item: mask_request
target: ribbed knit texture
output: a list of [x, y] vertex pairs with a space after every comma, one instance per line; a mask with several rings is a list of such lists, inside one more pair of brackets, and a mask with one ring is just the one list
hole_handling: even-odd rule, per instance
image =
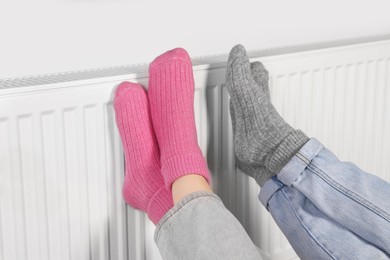
[[165, 181], [166, 187], [170, 189], [173, 182], [177, 179], [188, 174], [197, 174], [202, 176], [210, 183], [210, 177], [206, 161], [198, 145], [194, 114], [194, 81], [193, 77], [192, 64], [189, 56], [184, 49], [176, 48], [163, 54], [158, 57], [150, 64], [149, 71], [149, 80], [148, 95], [150, 104], [152, 121], [161, 153], [161, 171]]
[[[275, 174], [271, 172], [264, 166], [260, 165], [252, 165], [241, 161], [239, 157], [236, 154], [235, 159], [235, 163], [238, 168], [244, 173], [254, 178], [259, 185], [263, 186], [266, 181]], [[270, 99], [270, 93], [268, 83], [268, 71], [266, 70], [261, 62], [256, 61], [256, 62], [251, 63], [251, 74], [259, 88], [261, 88], [264, 92]], [[229, 104], [232, 124], [233, 134], [234, 139], [236, 135], [236, 118], [232, 101], [230, 99]]]
[[172, 194], [165, 187], [163, 178], [160, 171], [159, 151], [150, 119], [149, 107], [146, 93], [141, 85], [127, 82], [123, 82], [118, 87], [115, 93], [114, 102], [116, 121], [122, 141], [123, 149], [125, 156], [125, 170], [126, 172], [123, 187], [123, 195], [126, 202], [133, 207], [146, 212], [153, 223], [157, 224], [162, 217], [173, 205]]
[[266, 180], [279, 172], [293, 156], [309, 139], [302, 131], [296, 130], [284, 121], [271, 103], [268, 85], [268, 73], [263, 66], [255, 63], [251, 65], [245, 51], [243, 45], [236, 45], [230, 53], [228, 63], [226, 78], [226, 83], [231, 99], [231, 114], [233, 123], [235, 150], [238, 166], [249, 175], [255, 178], [258, 183], [262, 186]]

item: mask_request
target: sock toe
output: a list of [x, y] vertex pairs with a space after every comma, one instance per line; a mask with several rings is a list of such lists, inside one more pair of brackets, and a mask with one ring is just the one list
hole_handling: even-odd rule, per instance
[[268, 75], [268, 71], [267, 71], [262, 63], [258, 61], [256, 61], [251, 63], [251, 70], [253, 78], [255, 79], [256, 83], [262, 81], [268, 81], [269, 76]]
[[245, 50], [244, 47], [241, 46], [241, 47], [235, 49], [236, 45], [230, 53], [229, 57], [228, 66], [232, 68], [233, 69], [241, 68], [244, 69], [245, 72], [250, 72], [250, 62]]
[[114, 102], [118, 102], [120, 100], [125, 96], [132, 91], [136, 91], [145, 92], [143, 88], [140, 84], [136, 83], [133, 83], [125, 81], [121, 83], [120, 83], [116, 89], [115, 91], [114, 98]]
[[[227, 81], [234, 82], [234, 78], [236, 80], [247, 80], [251, 81], [252, 79], [251, 68], [250, 62], [247, 56], [245, 48], [241, 45], [237, 45], [235, 46], [234, 46], [229, 55], [228, 63], [227, 68]], [[237, 85], [235, 84], [230, 84], [233, 85]]]
[[239, 44], [236, 44], [231, 50], [229, 54], [229, 58], [228, 65], [230, 65], [230, 63], [235, 61], [235, 60], [240, 58], [245, 57], [247, 56], [245, 47], [243, 45]]
[[170, 50], [162, 54], [153, 60], [149, 67], [149, 71], [161, 65], [165, 65], [170, 62], [173, 61], [182, 61], [182, 62], [191, 64], [191, 59], [189, 55], [185, 49], [181, 48], [176, 48], [171, 50]]
[[251, 63], [251, 68], [252, 72], [257, 73], [262, 73], [260, 72], [265, 70], [265, 69], [264, 65], [259, 61], [256, 61]]

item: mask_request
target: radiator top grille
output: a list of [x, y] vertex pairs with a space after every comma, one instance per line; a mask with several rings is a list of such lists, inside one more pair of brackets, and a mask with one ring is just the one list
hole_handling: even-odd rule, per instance
[[[148, 70], [148, 63], [141, 63], [143, 64], [128, 65], [93, 69], [85, 70], [46, 74], [12, 78], [0, 79], [0, 96], [1, 94], [1, 89], [6, 89], [22, 87], [35, 86], [81, 80], [110, 77], [123, 75], [127, 75], [131, 78], [138, 78], [146, 75]], [[248, 57], [263, 57], [287, 54], [291, 53], [346, 46], [354, 44], [367, 44], [377, 41], [386, 40], [390, 39], [390, 35], [381, 35], [379, 36], [365, 37], [332, 41], [282, 47], [278, 47], [265, 49], [248, 51]], [[194, 58], [192, 60], [194, 66], [194, 70], [207, 66], [211, 68], [220, 67], [225, 67], [228, 55], [226, 54], [216, 54], [218, 55], [213, 55]]]

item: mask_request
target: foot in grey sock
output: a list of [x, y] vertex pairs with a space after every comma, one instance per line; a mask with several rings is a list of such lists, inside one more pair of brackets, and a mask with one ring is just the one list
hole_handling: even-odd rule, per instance
[[[268, 171], [265, 166], [251, 165], [243, 162], [235, 155], [235, 161], [237, 168], [241, 170], [244, 173], [254, 178], [257, 183], [261, 186], [270, 178], [275, 174]], [[270, 94], [268, 82], [269, 78], [268, 75], [268, 71], [264, 67], [262, 63], [257, 61], [251, 63], [251, 74], [259, 88], [262, 88], [265, 94], [270, 98]], [[236, 135], [236, 123], [234, 109], [233, 104], [230, 99], [229, 104], [232, 124], [233, 134], [234, 138]]]
[[[308, 137], [302, 132], [294, 129], [283, 120], [270, 101], [268, 85], [268, 73], [257, 64], [253, 64], [252, 68], [243, 46], [237, 45], [232, 50], [229, 57], [226, 79], [226, 83], [230, 94], [235, 127], [234, 128], [235, 135], [234, 138], [236, 156], [238, 160], [238, 165], [242, 167], [258, 169], [264, 166], [261, 176], [254, 177], [261, 186], [268, 179], [280, 171], [296, 152], [308, 141]], [[259, 71], [254, 73], [254, 76], [252, 76], [252, 71]]]

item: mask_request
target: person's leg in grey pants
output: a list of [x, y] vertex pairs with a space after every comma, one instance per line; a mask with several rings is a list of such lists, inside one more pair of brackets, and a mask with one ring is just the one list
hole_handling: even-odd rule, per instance
[[209, 192], [196, 192], [187, 196], [164, 216], [157, 225], [154, 238], [163, 259], [216, 259], [214, 260], [223, 259], [262, 259], [261, 255], [242, 226], [236, 218], [227, 210], [218, 196]]

